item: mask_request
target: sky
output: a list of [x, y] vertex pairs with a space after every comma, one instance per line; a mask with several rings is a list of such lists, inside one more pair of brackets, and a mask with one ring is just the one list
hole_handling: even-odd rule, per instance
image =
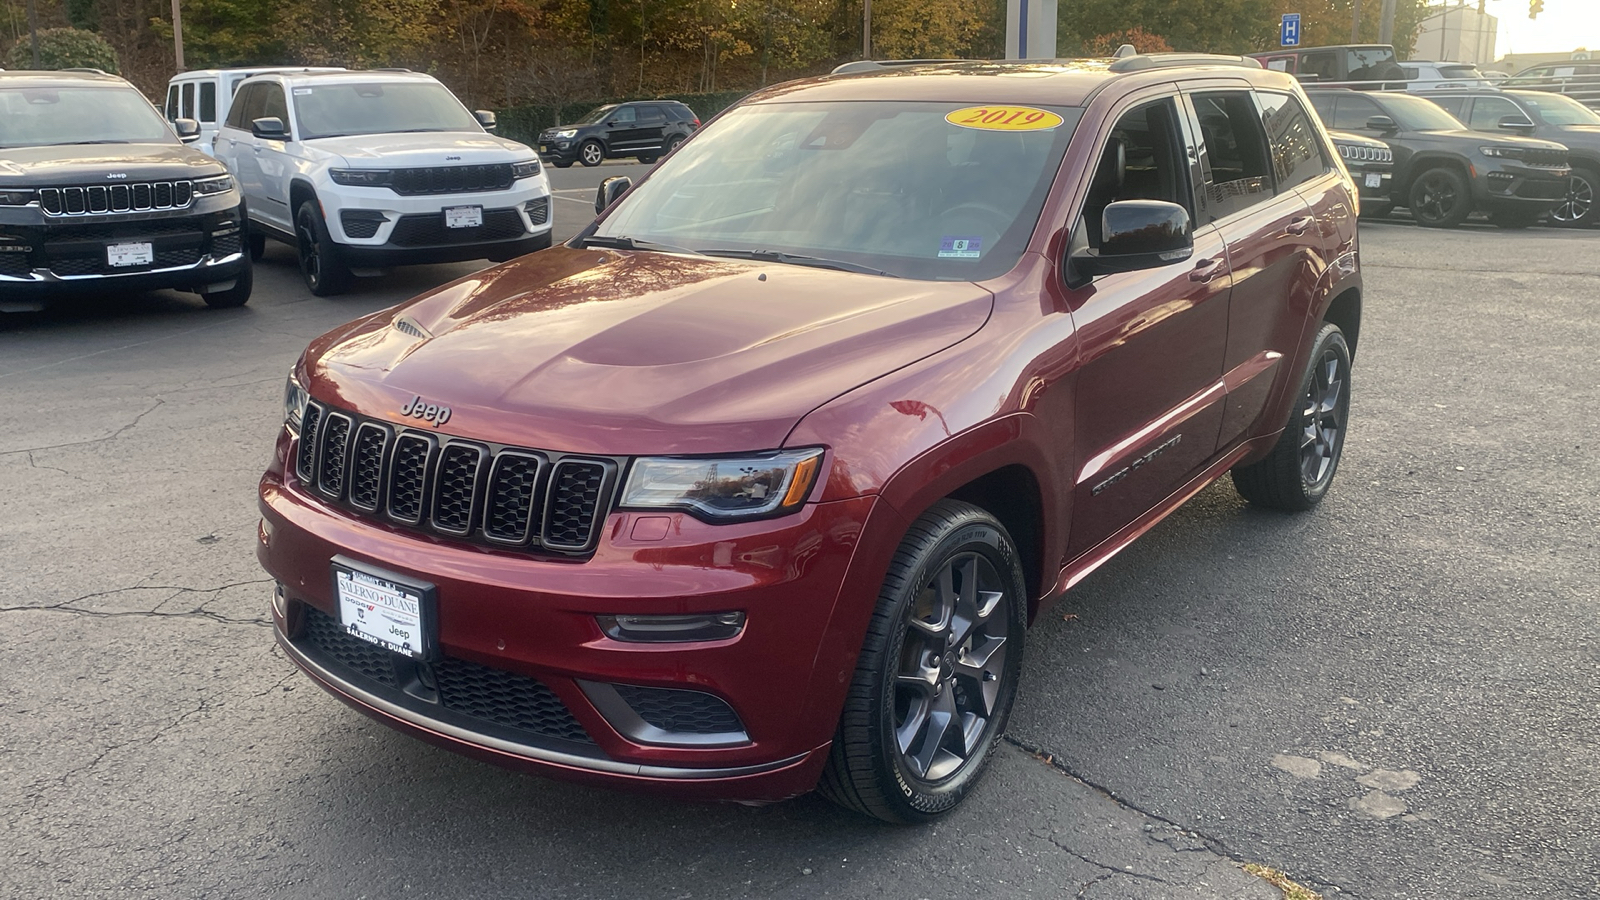
[[1545, 0], [1545, 9], [1535, 21], [1528, 18], [1529, 0], [1488, 0], [1486, 11], [1500, 19], [1496, 48], [1497, 55], [1571, 51], [1580, 47], [1600, 51], [1600, 0]]

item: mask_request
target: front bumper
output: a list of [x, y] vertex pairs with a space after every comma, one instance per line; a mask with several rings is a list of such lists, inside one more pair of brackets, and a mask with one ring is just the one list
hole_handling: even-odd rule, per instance
[[1528, 210], [1553, 207], [1567, 196], [1570, 169], [1564, 168], [1537, 167], [1503, 163], [1485, 171], [1474, 183], [1474, 194], [1480, 206], [1487, 210]]
[[[507, 190], [447, 194], [400, 195], [387, 188], [332, 186], [320, 191], [328, 228], [348, 265], [364, 267], [451, 262], [481, 259], [504, 260], [550, 246], [553, 226], [553, 199], [545, 175], [519, 181]], [[460, 208], [477, 208], [481, 225], [461, 228], [451, 227], [447, 211]]]
[[[262, 480], [258, 559], [280, 586], [273, 610], [279, 640], [294, 661], [328, 691], [376, 720], [441, 746], [505, 766], [572, 780], [617, 784], [704, 799], [777, 800], [810, 790], [822, 767], [843, 698], [843, 675], [818, 659], [838, 659], [825, 646], [859, 647], [862, 634], [842, 633], [838, 611], [875, 601], [872, 592], [855, 598], [844, 588], [869, 516], [886, 507], [870, 497], [809, 505], [793, 517], [714, 527], [687, 516], [610, 512], [594, 556], [579, 561], [419, 535], [315, 500], [284, 467], [293, 440], [282, 436], [276, 462]], [[423, 667], [384, 650], [377, 677], [356, 658], [373, 645], [345, 648], [339, 626], [331, 564], [335, 556], [435, 586], [438, 657]], [[743, 740], [697, 745], [660, 732], [642, 733], [617, 708], [607, 685], [709, 695], [736, 713]], [[731, 639], [690, 643], [629, 643], [607, 637], [594, 617], [621, 613], [675, 615], [733, 610], [747, 613], [743, 632]], [[480, 698], [492, 695], [495, 703], [542, 704], [542, 718], [515, 724]], [[444, 683], [494, 685], [479, 692], [440, 688]], [[648, 535], [636, 523], [656, 518]]]
[[1387, 203], [1391, 200], [1393, 189], [1392, 166], [1363, 166], [1350, 164], [1350, 173], [1357, 186], [1359, 195], [1364, 200]]
[[540, 158], [547, 163], [570, 163], [579, 161], [579, 149], [582, 143], [581, 138], [557, 139], [541, 135], [535, 147]]

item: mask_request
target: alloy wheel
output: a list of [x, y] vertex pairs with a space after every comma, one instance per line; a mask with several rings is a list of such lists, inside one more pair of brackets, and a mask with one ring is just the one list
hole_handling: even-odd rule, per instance
[[1552, 210], [1551, 215], [1558, 222], [1569, 225], [1587, 221], [1594, 204], [1595, 185], [1584, 175], [1575, 172], [1570, 176], [1567, 194], [1564, 200]]
[[971, 551], [948, 559], [918, 594], [909, 611], [893, 689], [895, 745], [904, 774], [924, 783], [944, 782], [959, 773], [992, 736], [992, 722], [1004, 712], [998, 708], [1006, 675], [1007, 638], [1011, 598], [996, 567], [985, 557]]
[[321, 259], [320, 246], [315, 226], [307, 216], [302, 215], [297, 223], [298, 245], [301, 269], [307, 282], [314, 287], [321, 282]]
[[597, 144], [591, 143], [586, 145], [582, 148], [583, 160], [586, 165], [591, 166], [598, 165], [602, 160], [602, 148]]
[[1301, 464], [1305, 483], [1309, 486], [1319, 485], [1329, 478], [1337, 461], [1343, 437], [1348, 401], [1346, 389], [1347, 375], [1342, 357], [1330, 347], [1322, 354], [1315, 368], [1306, 393], [1301, 444]]
[[1442, 221], [1448, 217], [1460, 199], [1454, 187], [1447, 178], [1437, 174], [1431, 174], [1424, 177], [1422, 184], [1422, 199], [1414, 213], [1431, 221]]

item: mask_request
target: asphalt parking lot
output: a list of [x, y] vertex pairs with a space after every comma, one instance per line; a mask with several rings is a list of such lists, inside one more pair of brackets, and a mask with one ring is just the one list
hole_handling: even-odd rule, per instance
[[[587, 789], [504, 772], [407, 739], [354, 713], [300, 677], [273, 646], [266, 620], [268, 583], [254, 562], [255, 485], [280, 422], [283, 375], [306, 342], [330, 327], [473, 270], [473, 264], [397, 270], [334, 300], [309, 297], [284, 246], [270, 247], [248, 308], [211, 312], [194, 296], [166, 293], [99, 300], [45, 313], [0, 317], [0, 383], [10, 414], [0, 437], [0, 734], [0, 897], [918, 897], [1271, 898], [1278, 894], [1236, 867], [1246, 861], [1276, 867], [1333, 898], [1570, 898], [1600, 894], [1600, 459], [1592, 435], [1600, 234], [1473, 227], [1443, 233], [1388, 221], [1363, 228], [1368, 301], [1355, 368], [1353, 427], [1333, 493], [1315, 513], [1290, 517], [1248, 509], [1224, 480], [1073, 590], [1033, 631], [1009, 743], [970, 804], [932, 828], [883, 828], [810, 797], [763, 808], [699, 805]], [[645, 167], [556, 170], [558, 239], [588, 223], [599, 178]]]

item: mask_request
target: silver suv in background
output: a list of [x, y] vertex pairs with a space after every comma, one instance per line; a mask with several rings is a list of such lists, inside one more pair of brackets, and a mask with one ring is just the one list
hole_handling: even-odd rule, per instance
[[551, 188], [537, 156], [528, 146], [491, 134], [493, 112], [470, 113], [440, 82], [424, 74], [393, 70], [271, 73], [249, 78], [241, 86], [214, 143], [215, 154], [238, 178], [247, 203], [252, 253], [259, 256], [269, 236], [295, 247], [306, 286], [319, 297], [346, 291], [353, 277], [397, 265], [487, 259], [502, 261], [551, 245]]

